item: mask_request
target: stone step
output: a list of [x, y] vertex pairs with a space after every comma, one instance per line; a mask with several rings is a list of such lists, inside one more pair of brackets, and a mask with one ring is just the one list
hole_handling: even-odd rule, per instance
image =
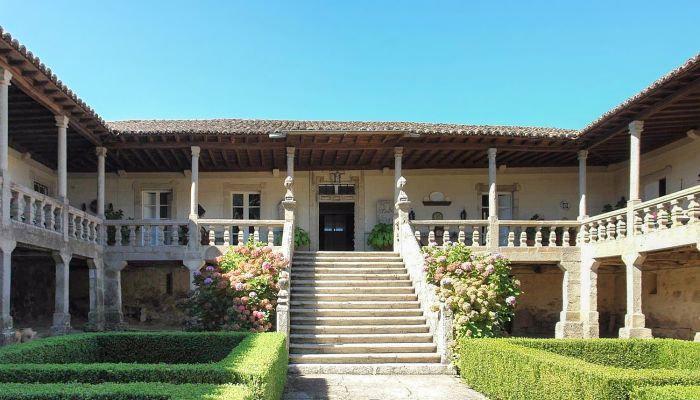
[[396, 252], [370, 251], [294, 251], [295, 258], [298, 255], [302, 256], [305, 255], [311, 256], [352, 257], [383, 256], [400, 257], [400, 253]]
[[302, 300], [293, 300], [291, 303], [292, 306], [306, 308], [329, 309], [377, 309], [381, 308], [392, 309], [419, 309], [421, 304], [417, 301], [322, 301], [310, 300], [306, 301]]
[[364, 353], [368, 354], [381, 353], [432, 353], [437, 351], [437, 346], [433, 343], [338, 343], [298, 343], [290, 342], [290, 352], [298, 354], [343, 354]]
[[293, 273], [298, 274], [308, 273], [321, 274], [404, 274], [408, 272], [404, 267], [397, 268], [366, 268], [362, 267], [342, 268], [312, 267], [298, 267], [294, 266]]
[[343, 325], [313, 325], [293, 324], [291, 327], [291, 333], [322, 334], [383, 334], [406, 333], [429, 333], [429, 327], [426, 325]]
[[326, 301], [417, 301], [417, 294], [403, 294], [381, 293], [362, 293], [340, 294], [331, 294], [323, 293], [319, 294], [309, 293], [299, 293], [293, 296], [293, 300], [307, 301], [311, 300]]
[[377, 262], [376, 261], [370, 262], [365, 261], [361, 262], [355, 262], [345, 261], [341, 262], [335, 261], [301, 261], [293, 260], [293, 269], [297, 269], [305, 267], [343, 268], [404, 268], [405, 264], [401, 261], [397, 262], [385, 262], [381, 261]]
[[371, 286], [367, 287], [357, 286], [332, 286], [324, 287], [302, 286], [293, 285], [292, 290], [292, 295], [311, 294], [340, 294], [361, 293], [366, 294], [371, 293], [394, 294], [415, 294], [415, 289], [410, 286]]
[[351, 273], [343, 274], [333, 274], [329, 273], [319, 274], [307, 272], [301, 272], [297, 273], [293, 272], [293, 276], [292, 279], [298, 278], [304, 280], [308, 279], [317, 280], [406, 280], [410, 279], [408, 274], [350, 274]]
[[290, 341], [292, 344], [299, 343], [432, 343], [433, 339], [432, 334], [428, 333], [398, 333], [378, 334], [374, 333], [368, 334], [312, 334], [292, 333], [290, 336]]
[[293, 260], [294, 263], [299, 262], [307, 262], [311, 261], [320, 262], [326, 262], [330, 261], [341, 262], [403, 262], [402, 258], [397, 256], [396, 257], [390, 256], [386, 257], [382, 256], [348, 257], [326, 256], [304, 256], [296, 255]]
[[290, 353], [290, 360], [292, 363], [305, 364], [364, 364], [390, 363], [440, 363], [441, 357], [436, 353], [369, 353], [347, 354], [304, 354]]
[[290, 310], [293, 320], [295, 315], [302, 316], [314, 315], [332, 317], [381, 317], [404, 316], [423, 316], [422, 310], [418, 309], [371, 309], [333, 308], [298, 308], [292, 307]]
[[314, 288], [329, 287], [410, 287], [412, 290], [412, 283], [409, 279], [395, 280], [379, 280], [375, 281], [367, 280], [318, 280], [298, 278], [295, 274], [292, 274], [292, 279], [291, 284], [293, 289], [295, 288], [310, 287]]
[[345, 364], [325, 363], [291, 363], [288, 367], [288, 373], [294, 375], [318, 375], [331, 374], [354, 375], [456, 375], [456, 371], [452, 365], [445, 363], [439, 363], [435, 362], [427, 363], [416, 362], [406, 363], [399, 363], [387, 362], [385, 363], [371, 363], [361, 364], [349, 363]]
[[361, 325], [365, 326], [378, 325], [416, 325], [425, 326], [426, 320], [424, 316], [420, 315], [401, 315], [383, 316], [379, 317], [375, 316], [345, 316], [341, 319], [336, 316], [324, 316], [301, 313], [303, 314], [291, 315], [291, 325], [321, 326], [357, 326]]

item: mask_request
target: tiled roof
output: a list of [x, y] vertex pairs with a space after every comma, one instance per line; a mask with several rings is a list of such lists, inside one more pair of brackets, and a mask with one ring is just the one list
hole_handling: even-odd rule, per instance
[[434, 123], [394, 122], [331, 121], [275, 120], [243, 119], [211, 119], [209, 120], [133, 120], [108, 122], [108, 126], [114, 134], [137, 135], [180, 134], [261, 134], [299, 132], [400, 132], [414, 134], [437, 135], [507, 136], [524, 137], [571, 138], [577, 135], [577, 130], [535, 127], [501, 126], [469, 125]]

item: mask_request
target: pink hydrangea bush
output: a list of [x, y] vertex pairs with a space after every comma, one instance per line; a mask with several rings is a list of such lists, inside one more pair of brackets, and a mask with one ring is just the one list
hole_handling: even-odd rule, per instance
[[279, 252], [274, 252], [271, 247], [258, 243], [250, 242], [244, 245], [231, 247], [225, 255], [219, 257], [200, 272], [194, 272], [195, 290], [185, 304], [185, 308], [189, 316], [188, 326], [189, 330], [201, 330], [212, 331], [223, 330], [263, 332], [272, 329], [275, 313], [277, 294], [280, 288], [278, 282], [279, 277], [285, 275], [288, 262]]
[[[443, 247], [431, 246], [423, 248], [426, 272], [428, 282], [437, 286], [436, 292], [441, 302], [453, 312], [453, 324], [456, 338], [468, 337], [477, 338], [502, 336], [505, 332], [506, 324], [512, 320], [518, 297], [521, 293], [519, 281], [510, 276], [511, 269], [508, 260], [500, 255], [482, 254], [475, 254], [466, 245], [458, 243], [454, 244], [449, 243]], [[438, 304], [432, 307], [437, 310]]]

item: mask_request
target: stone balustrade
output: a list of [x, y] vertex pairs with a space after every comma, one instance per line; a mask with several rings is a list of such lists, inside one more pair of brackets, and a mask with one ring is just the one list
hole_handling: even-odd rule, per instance
[[581, 242], [593, 244], [611, 241], [621, 240], [627, 237], [628, 233], [627, 216], [627, 209], [623, 208], [595, 216], [582, 221], [581, 228]]
[[577, 235], [580, 225], [578, 221], [556, 220], [546, 221], [530, 220], [499, 220], [497, 224], [501, 230], [501, 234], [506, 234], [506, 247], [569, 247], [577, 245]]
[[485, 245], [488, 232], [489, 223], [485, 220], [415, 220], [410, 222], [415, 237], [418, 243], [422, 245], [442, 245], [446, 242], [453, 242], [466, 243], [467, 245], [477, 247]]
[[634, 230], [636, 234], [642, 234], [665, 230], [671, 228], [700, 223], [700, 184], [693, 187], [638, 204], [634, 208]]
[[188, 221], [170, 220], [107, 220], [103, 223], [107, 228], [106, 240], [104, 242], [105, 246], [123, 247], [121, 246], [140, 247], [175, 246], [188, 245]]
[[199, 219], [198, 225], [205, 228], [208, 234], [208, 245], [240, 245], [251, 238], [256, 242], [263, 242], [271, 246], [275, 246], [276, 238], [275, 232], [281, 233], [285, 220], [253, 220], [231, 219]]
[[10, 219], [14, 222], [32, 226], [49, 231], [61, 234], [63, 231], [63, 211], [65, 204], [56, 199], [42, 194], [18, 184], [12, 183], [10, 189]]
[[68, 208], [68, 236], [69, 238], [94, 244], [102, 244], [102, 239], [101, 241], [103, 220], [100, 218], [70, 206]]

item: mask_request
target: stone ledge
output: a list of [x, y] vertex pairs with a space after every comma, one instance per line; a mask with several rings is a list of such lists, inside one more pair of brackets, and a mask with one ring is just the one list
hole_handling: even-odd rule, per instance
[[388, 363], [384, 364], [290, 364], [288, 368], [289, 374], [297, 375], [306, 374], [334, 374], [357, 375], [456, 375], [456, 370], [452, 365], [433, 363], [421, 363], [409, 364]]

